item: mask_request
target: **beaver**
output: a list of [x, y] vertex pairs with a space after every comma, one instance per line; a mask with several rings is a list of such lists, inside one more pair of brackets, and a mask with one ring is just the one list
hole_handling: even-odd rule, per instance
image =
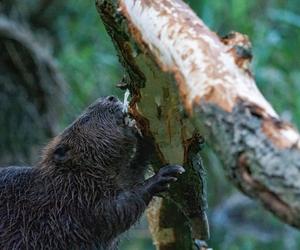
[[114, 96], [100, 98], [91, 105], [70, 125], [47, 145], [38, 164], [33, 167], [21, 167], [13, 166], [0, 169], [0, 249], [101, 249], [110, 250], [118, 248], [118, 236], [127, 230], [137, 221], [144, 211], [152, 197], [168, 189], [169, 184], [177, 180], [178, 175], [185, 171], [180, 165], [167, 165], [163, 167], [154, 175], [148, 179], [144, 180], [144, 176], [147, 166], [150, 143], [144, 143], [144, 138], [140, 136], [135, 127], [129, 125], [126, 121], [122, 103]]

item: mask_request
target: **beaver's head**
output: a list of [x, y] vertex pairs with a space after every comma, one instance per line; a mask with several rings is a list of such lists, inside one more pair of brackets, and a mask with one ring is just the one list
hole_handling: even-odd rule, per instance
[[87, 108], [78, 118], [50, 143], [46, 151], [47, 162], [58, 166], [62, 165], [75, 170], [78, 168], [82, 169], [86, 166], [93, 167], [112, 168], [116, 165], [126, 161], [128, 162], [134, 153], [137, 140], [137, 129], [128, 123], [128, 115], [123, 112], [123, 105], [115, 96], [109, 96], [104, 98], [101, 98]]

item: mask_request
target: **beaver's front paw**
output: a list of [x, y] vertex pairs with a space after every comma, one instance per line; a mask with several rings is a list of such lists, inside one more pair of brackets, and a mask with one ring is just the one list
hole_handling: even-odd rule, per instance
[[168, 165], [161, 168], [158, 173], [153, 176], [147, 180], [146, 181], [146, 189], [148, 193], [152, 196], [156, 195], [161, 192], [167, 191], [171, 183], [177, 181], [177, 176], [185, 172], [184, 168], [182, 166], [176, 165]]

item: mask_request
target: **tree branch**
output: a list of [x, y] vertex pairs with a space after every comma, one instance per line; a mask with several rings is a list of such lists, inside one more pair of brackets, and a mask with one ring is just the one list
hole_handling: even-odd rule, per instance
[[[221, 39], [214, 32], [210, 31], [186, 4], [179, 0], [152, 1], [148, 0], [122, 0], [118, 1], [98, 0], [97, 5], [99, 12], [118, 51], [119, 56], [130, 80], [129, 88], [134, 96], [131, 110], [145, 130], [150, 131], [156, 140], [158, 150], [162, 162], [185, 162], [185, 143], [193, 136], [195, 126], [203, 134], [224, 163], [226, 173], [237, 187], [251, 197], [258, 200], [283, 221], [296, 227], [300, 227], [300, 170], [299, 133], [289, 124], [283, 122], [258, 90], [249, 68], [251, 57], [251, 46], [247, 37], [238, 33], [233, 33]], [[181, 198], [180, 204], [185, 198], [184, 194], [180, 194]]]

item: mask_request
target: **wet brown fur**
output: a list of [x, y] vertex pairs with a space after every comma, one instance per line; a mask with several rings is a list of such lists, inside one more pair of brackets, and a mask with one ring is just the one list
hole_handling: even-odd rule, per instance
[[51, 141], [45, 149], [41, 160], [35, 167], [11, 167], [3, 168], [0, 172], [0, 249], [117, 249], [117, 237], [135, 223], [142, 214], [153, 195], [165, 190], [169, 182], [176, 180], [174, 176], [183, 170], [178, 167], [165, 168], [164, 173], [160, 173], [143, 182], [143, 178], [149, 153], [149, 148], [137, 134], [135, 129], [124, 124], [124, 116], [121, 103], [114, 97], [107, 97], [99, 100], [88, 108], [85, 112], [60, 134]]

